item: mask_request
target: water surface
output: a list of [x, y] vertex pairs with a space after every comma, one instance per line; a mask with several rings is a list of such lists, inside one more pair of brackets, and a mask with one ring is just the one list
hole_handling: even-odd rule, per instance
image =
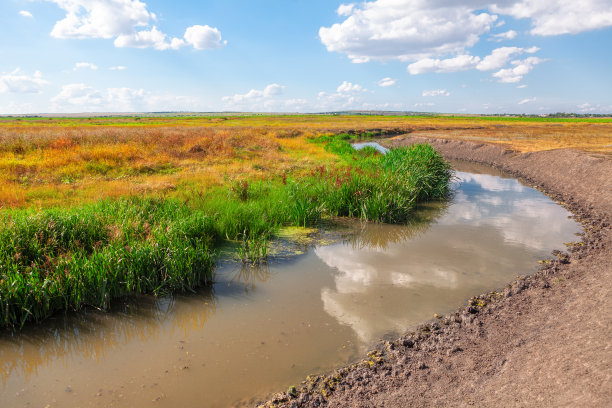
[[144, 297], [116, 305], [113, 313], [90, 312], [57, 316], [40, 325], [28, 327], [19, 334], [0, 334], [0, 407], [224, 407], [297, 384], [308, 374], [327, 371], [356, 360], [380, 338], [393, 337], [439, 313], [451, 312], [472, 296], [503, 286], [517, 275], [534, 272], [538, 261], [575, 238], [580, 226], [568, 218], [569, 213], [537, 191], [488, 168], [456, 163], [457, 171], [456, 193], [451, 203], [421, 207], [414, 225], [400, 226], [343, 221], [333, 232], [305, 232], [296, 245], [281, 240], [276, 247], [285, 248], [264, 267], [254, 268], [227, 261], [219, 266], [215, 285], [192, 295], [161, 299]]

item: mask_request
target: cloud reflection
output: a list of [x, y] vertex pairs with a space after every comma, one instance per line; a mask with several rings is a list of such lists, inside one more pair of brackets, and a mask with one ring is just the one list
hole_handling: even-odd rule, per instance
[[[467, 298], [482, 291], [502, 285], [515, 275], [532, 270], [535, 259], [546, 255], [579, 229], [577, 224], [568, 220], [569, 213], [537, 191], [522, 185], [516, 180], [489, 175], [457, 172], [458, 182], [452, 205], [433, 223], [410, 226], [396, 226], [367, 223], [354, 241], [348, 240], [341, 244], [316, 248], [315, 253], [324, 263], [335, 270], [333, 288], [327, 287], [320, 291], [325, 310], [342, 324], [350, 326], [364, 343], [372, 342], [384, 334], [384, 327], [395, 327], [402, 331], [409, 322], [405, 315], [394, 317], [398, 308], [419, 308], [419, 302], [427, 302], [424, 297], [457, 296]], [[378, 237], [386, 234], [396, 238], [380, 246]], [[384, 296], [387, 303], [378, 304]]]

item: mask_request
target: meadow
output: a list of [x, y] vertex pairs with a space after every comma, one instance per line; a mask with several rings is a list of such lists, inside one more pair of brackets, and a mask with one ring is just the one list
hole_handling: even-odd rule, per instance
[[0, 118], [0, 326], [22, 327], [27, 321], [39, 321], [60, 310], [75, 310], [86, 306], [107, 309], [112, 299], [142, 293], [160, 294], [190, 290], [212, 281], [217, 249], [225, 243], [232, 242], [245, 263], [265, 261], [268, 241], [284, 226], [319, 226], [322, 221], [338, 217], [356, 217], [377, 222], [408, 223], [416, 203], [447, 198], [451, 169], [431, 147], [424, 145], [395, 149], [383, 157], [373, 149], [354, 151], [348, 142], [407, 133], [502, 143], [522, 151], [570, 147], [602, 154], [610, 154], [612, 122], [602, 119], [558, 122], [464, 117], [423, 117], [318, 115], [238, 116], [216, 116], [63, 118]]

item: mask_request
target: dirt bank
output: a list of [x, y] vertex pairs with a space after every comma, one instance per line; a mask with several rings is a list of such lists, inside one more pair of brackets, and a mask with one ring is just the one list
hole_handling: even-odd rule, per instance
[[310, 377], [296, 389], [278, 394], [263, 406], [294, 407], [449, 407], [467, 406], [508, 407], [612, 407], [612, 298], [609, 287], [612, 280], [612, 160], [570, 150], [559, 150], [522, 154], [506, 150], [500, 146], [457, 141], [400, 136], [388, 142], [395, 145], [428, 142], [447, 158], [474, 161], [494, 166], [512, 174], [542, 191], [568, 208], [586, 228], [580, 242], [568, 245], [567, 252], [556, 251], [542, 266], [541, 271], [531, 276], [518, 278], [506, 287], [470, 300], [466, 306], [452, 314], [438, 317], [393, 342], [384, 342], [361, 362], [326, 375]]

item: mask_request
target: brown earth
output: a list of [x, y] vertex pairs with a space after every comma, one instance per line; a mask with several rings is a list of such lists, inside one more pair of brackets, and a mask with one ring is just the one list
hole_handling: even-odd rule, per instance
[[565, 149], [521, 154], [493, 145], [458, 141], [401, 136], [387, 142], [396, 145], [428, 142], [447, 158], [465, 160], [488, 164], [512, 174], [543, 192], [569, 209], [584, 226], [583, 241], [568, 245], [567, 252], [555, 251], [536, 274], [519, 278], [503, 289], [471, 299], [466, 306], [447, 316], [439, 316], [393, 342], [383, 342], [361, 362], [326, 375], [308, 377], [299, 387], [277, 395], [262, 405], [282, 407], [457, 407], [470, 406], [505, 407], [612, 407], [612, 298], [610, 292], [612, 277], [612, 159]]

